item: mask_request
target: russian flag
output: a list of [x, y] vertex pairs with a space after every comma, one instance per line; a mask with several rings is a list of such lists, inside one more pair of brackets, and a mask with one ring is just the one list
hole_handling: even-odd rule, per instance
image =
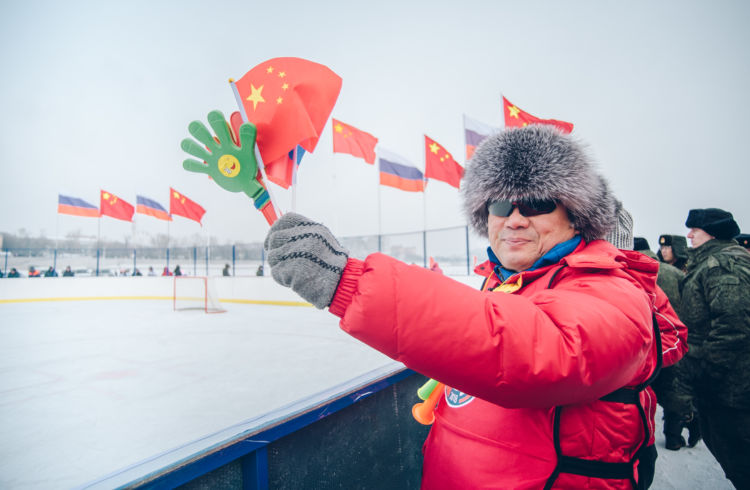
[[464, 115], [465, 145], [466, 143], [466, 160], [471, 159], [476, 148], [484, 139], [493, 134], [497, 133], [501, 130]]
[[171, 221], [172, 219], [166, 209], [157, 202], [144, 196], [136, 195], [137, 201], [136, 212], [142, 214], [149, 215], [161, 220]]
[[99, 217], [100, 215], [98, 208], [81, 199], [58, 194], [58, 214], [66, 214], [87, 217]]
[[423, 192], [425, 183], [423, 173], [402, 157], [393, 153], [380, 149], [378, 152], [378, 156], [380, 175], [380, 184], [411, 192]]

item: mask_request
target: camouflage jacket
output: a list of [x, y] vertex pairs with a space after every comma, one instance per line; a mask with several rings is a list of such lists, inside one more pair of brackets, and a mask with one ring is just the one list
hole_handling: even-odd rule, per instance
[[[665, 262], [659, 262], [659, 269], [657, 279], [657, 284], [665, 293], [675, 311], [679, 314], [679, 309], [681, 301], [680, 286], [680, 281], [684, 278], [684, 273], [679, 269]], [[653, 259], [657, 259], [657, 255], [649, 250], [639, 251]]]
[[750, 408], [750, 255], [733, 240], [713, 239], [696, 248], [689, 250], [688, 271], [681, 285], [681, 302], [678, 315], [688, 328], [689, 351], [687, 357], [694, 366], [699, 366], [696, 389], [703, 392], [704, 398], [726, 406]]

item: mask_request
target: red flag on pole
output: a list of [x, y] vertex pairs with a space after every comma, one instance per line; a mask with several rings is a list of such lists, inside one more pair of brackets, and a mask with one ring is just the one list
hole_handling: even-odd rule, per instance
[[344, 153], [363, 158], [368, 164], [375, 164], [375, 147], [379, 139], [370, 134], [332, 118], [333, 134], [333, 149], [334, 153]]
[[201, 222], [202, 218], [205, 213], [205, 209], [198, 204], [183, 195], [177, 191], [170, 187], [170, 215], [178, 215], [195, 221], [202, 225]]
[[100, 215], [113, 217], [113, 218], [132, 222], [132, 218], [135, 210], [134, 206], [107, 191], [101, 190], [100, 193]]
[[425, 135], [425, 178], [431, 178], [445, 182], [454, 187], [459, 188], [461, 178], [463, 174], [463, 169], [443, 147], [429, 137]]
[[[291, 185], [291, 173], [286, 169], [295, 163], [287, 156], [298, 144], [310, 153], [314, 150], [341, 89], [342, 79], [326, 66], [299, 58], [285, 57], [270, 59], [254, 67], [236, 82], [232, 82], [244, 119], [255, 124], [257, 131], [257, 144], [270, 180], [286, 188]], [[275, 169], [274, 166], [283, 166], [283, 170]]]
[[524, 127], [530, 124], [546, 124], [555, 126], [565, 133], [571, 133], [573, 129], [574, 125], [568, 122], [552, 119], [540, 119], [522, 110], [510, 102], [503, 96], [503, 108], [506, 127]]

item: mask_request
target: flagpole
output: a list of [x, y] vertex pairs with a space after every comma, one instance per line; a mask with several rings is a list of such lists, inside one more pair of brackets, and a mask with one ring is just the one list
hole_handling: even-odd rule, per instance
[[382, 242], [381, 244], [382, 236], [382, 221], [381, 198], [381, 189], [382, 187], [380, 183], [380, 159], [376, 157], [377, 165], [377, 171], [376, 175], [378, 180], [377, 181], [377, 198], [378, 216], [377, 220], [378, 224], [378, 252], [382, 252]]
[[[271, 204], [276, 210], [280, 216], [283, 214], [281, 210], [277, 205], [270, 187], [270, 181], [267, 177], [264, 163], [257, 145], [256, 144], [254, 149], [258, 167], [266, 184], [266, 190], [268, 191]], [[246, 113], [245, 114], [244, 106], [235, 83], [233, 79], [229, 79], [230, 87], [231, 85], [241, 115], [244, 122], [250, 122]]]
[[[426, 269], [427, 265], [427, 237], [426, 233], [427, 229], [427, 218], [426, 195], [426, 190], [428, 179], [424, 178], [423, 181], [423, 264]], [[423, 153], [423, 166], [426, 173], [426, 149]]]
[[292, 198], [291, 207], [293, 212], [296, 212], [296, 208], [297, 174], [297, 167], [298, 149], [298, 145], [295, 145], [293, 152], [292, 180]]

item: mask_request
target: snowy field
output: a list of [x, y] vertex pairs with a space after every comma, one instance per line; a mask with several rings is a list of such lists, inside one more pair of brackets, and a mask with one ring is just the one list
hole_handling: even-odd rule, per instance
[[[399, 369], [399, 365], [339, 331], [336, 317], [309, 307], [226, 304], [228, 313], [209, 315], [199, 312], [173, 312], [169, 300], [62, 301], [0, 304], [0, 451], [0, 488], [38, 489], [82, 487], [125, 468], [180, 447], [192, 451], [230, 429], [247, 428], [248, 422], [301, 400], [310, 400], [334, 386], [371, 376], [373, 372]], [[657, 434], [658, 457], [655, 489], [733, 488], [703, 444], [676, 452], [663, 450], [664, 442], [661, 432]]]

